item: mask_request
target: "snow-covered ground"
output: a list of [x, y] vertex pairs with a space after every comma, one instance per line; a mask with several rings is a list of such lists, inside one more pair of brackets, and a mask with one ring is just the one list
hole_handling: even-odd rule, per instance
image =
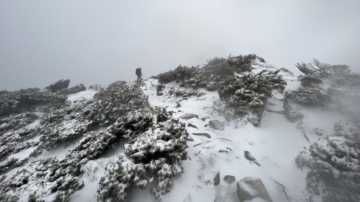
[[[224, 190], [221, 186], [227, 187], [226, 183], [222, 181], [220, 188], [211, 184], [217, 172], [220, 172], [221, 179], [226, 175], [231, 175], [235, 176], [237, 181], [249, 176], [262, 179], [273, 201], [288, 201], [276, 182], [283, 184], [286, 188], [287, 194], [295, 199], [300, 199], [305, 198], [304, 194], [306, 183], [306, 172], [299, 169], [295, 163], [295, 158], [304, 147], [308, 147], [309, 144], [295, 123], [289, 122], [284, 115], [270, 112], [265, 113], [260, 127], [255, 127], [249, 123], [245, 125], [237, 125], [233, 122], [226, 122], [224, 118], [211, 113], [211, 108], [214, 101], [219, 99], [218, 93], [204, 90], [205, 95], [198, 98], [194, 96], [180, 102], [181, 107], [177, 108], [177, 98], [165, 96], [157, 96], [155, 86], [157, 86], [157, 80], [153, 79], [149, 79], [145, 83], [143, 90], [149, 97], [150, 105], [155, 106], [166, 107], [167, 110], [175, 112], [173, 117], [177, 118], [187, 113], [197, 114], [200, 117], [181, 121], [195, 125], [198, 129], [191, 127], [187, 128], [190, 135], [194, 141], [188, 141], [188, 152], [189, 158], [184, 163], [185, 173], [178, 179], [174, 180], [174, 189], [163, 199], [166, 201], [183, 202], [189, 194], [192, 201], [213, 201], [217, 195], [227, 195], [229, 194], [219, 193], [227, 189], [233, 189], [228, 193], [236, 193], [235, 183]], [[271, 110], [278, 111], [283, 111], [283, 102], [278, 100], [283, 99], [283, 94], [274, 91], [273, 98], [269, 101], [274, 104], [267, 108]], [[223, 131], [218, 131], [205, 126], [209, 120], [218, 120], [224, 123], [225, 127]], [[249, 151], [257, 160], [261, 166], [259, 166], [247, 160], [244, 156], [244, 151]], [[296, 78], [288, 76], [292, 83], [286, 90], [298, 89], [299, 82], [295, 82]], [[207, 133], [211, 135], [211, 138], [193, 135], [192, 133]], [[170, 88], [178, 84], [172, 83], [165, 87]], [[229, 196], [228, 201], [233, 201], [233, 196]]]
[[[220, 99], [217, 91], [211, 92], [201, 88], [197, 91], [204, 94], [198, 97], [192, 96], [185, 99], [168, 94], [157, 96], [158, 79], [146, 79], [141, 87], [151, 106], [159, 106], [173, 112], [173, 117], [178, 118], [185, 114], [195, 114], [199, 116], [186, 120], [180, 118], [181, 122], [185, 123], [190, 137], [188, 143], [188, 158], [183, 163], [185, 173], [173, 180], [173, 189], [161, 199], [166, 202], [180, 202], [237, 201], [236, 188], [236, 182], [247, 177], [260, 178], [273, 201], [279, 202], [298, 201], [307, 201], [309, 197], [306, 188], [306, 177], [308, 169], [301, 169], [296, 165], [295, 160], [299, 153], [323, 136], [332, 134], [334, 124], [344, 119], [339, 113], [318, 108], [301, 109], [304, 117], [301, 123], [292, 123], [283, 114], [284, 109], [283, 105], [285, 92], [297, 90], [300, 84], [296, 76], [286, 72], [280, 72], [287, 82], [287, 86], [283, 92], [273, 91], [272, 96], [268, 101], [260, 126], [255, 128], [251, 123], [225, 119], [221, 114], [214, 113], [213, 108], [214, 103]], [[114, 160], [123, 150], [122, 146], [115, 149], [102, 158], [88, 161], [83, 167], [84, 173], [81, 178], [85, 186], [71, 195], [70, 202], [85, 201], [89, 202], [97, 201], [97, 191], [99, 187], [99, 181], [106, 171], [106, 165]], [[17, 153], [11, 154], [8, 158], [16, 158], [20, 160], [29, 158], [27, 164], [13, 169], [6, 174], [6, 180], [33, 161], [44, 158], [55, 157], [61, 159], [65, 157], [77, 142], [71, 144], [58, 146], [48, 151], [43, 151], [38, 157], [29, 157], [36, 147], [24, 149]], [[75, 94], [69, 95], [68, 99], [73, 107], [81, 104], [92, 99], [97, 91], [87, 90]], [[128, 197], [129, 202], [156, 201], [148, 188], [144, 190], [133, 190]], [[219, 120], [225, 126], [223, 130], [214, 130], [209, 125], [209, 120]], [[276, 71], [276, 68], [264, 65], [254, 66], [253, 72], [258, 73], [264, 70]], [[36, 120], [26, 126], [27, 130], [34, 129], [40, 124], [40, 120]], [[237, 179], [231, 184], [226, 183], [223, 179], [227, 174], [233, 176]], [[179, 88], [178, 84], [174, 82], [165, 85], [165, 89]], [[256, 159], [256, 163], [248, 160], [245, 156], [245, 152], [249, 152]], [[39, 142], [42, 133], [26, 141]], [[220, 185], [214, 185], [214, 177], [220, 173]], [[210, 137], [196, 135], [192, 133], [208, 133]], [[72, 126], [70, 123], [65, 129], [72, 130]], [[258, 197], [251, 201], [264, 201]], [[313, 198], [314, 202], [322, 198]], [[182, 90], [194, 90], [190, 88]]]

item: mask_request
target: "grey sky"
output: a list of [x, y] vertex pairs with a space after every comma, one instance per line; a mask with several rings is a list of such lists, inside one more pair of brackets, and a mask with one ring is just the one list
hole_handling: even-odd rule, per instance
[[175, 68], [180, 64], [191, 66], [205, 63], [211, 57], [226, 57], [230, 54], [234, 55], [254, 53], [262, 57], [274, 66], [295, 70], [294, 64], [301, 61], [308, 62], [314, 58], [327, 63], [348, 65], [355, 71], [360, 71], [360, 22], [360, 1], [354, 0], [293, 0], [289, 1], [229, 0], [183, 0], [121, 1], [67, 0], [57, 1], [39, 0], [35, 1], [21, 0], [14, 1], [2, 0], [0, 4], [0, 89], [13, 90], [30, 87], [43, 87], [62, 78], [71, 80], [71, 85], [82, 83], [87, 85], [99, 83], [105, 85], [118, 80], [132, 81], [136, 79], [135, 68], [142, 67], [145, 78]]

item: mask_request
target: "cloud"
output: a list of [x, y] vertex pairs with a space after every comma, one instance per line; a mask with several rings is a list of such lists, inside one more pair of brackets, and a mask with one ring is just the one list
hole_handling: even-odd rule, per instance
[[180, 64], [191, 66], [205, 63], [209, 59], [215, 57], [226, 57], [230, 54], [234, 55], [254, 53], [264, 58], [271, 64], [296, 71], [294, 64], [301, 61], [308, 62], [314, 58], [324, 62], [335, 64], [348, 64], [354, 71], [359, 71], [360, 58], [356, 55], [360, 52], [360, 26], [357, 21], [360, 17], [360, 13], [356, 10], [360, 5], [359, 1], [261, 1], [257, 0], [249, 1], [192, 1], [188, 0], [178, 1], [57, 1], [0, 1], [0, 89], [12, 90], [29, 87], [43, 87], [59, 79], [70, 78], [73, 86], [80, 83], [87, 85], [98, 83], [106, 85], [117, 80], [131, 81], [137, 79], [134, 72], [136, 67], [142, 67], [145, 78], [175, 68]]

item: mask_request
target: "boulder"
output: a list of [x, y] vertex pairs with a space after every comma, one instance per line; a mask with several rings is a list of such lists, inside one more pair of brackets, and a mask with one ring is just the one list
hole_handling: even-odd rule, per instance
[[191, 133], [194, 135], [200, 136], [204, 136], [208, 138], [212, 138], [211, 137], [208, 133]]
[[198, 129], [198, 127], [190, 123], [189, 122], [187, 126], [190, 127], [192, 127]]
[[215, 176], [213, 182], [214, 180], [214, 185], [219, 185], [220, 183], [220, 174], [218, 171], [217, 174]]
[[224, 181], [228, 183], [228, 184], [232, 184], [235, 180], [236, 179], [235, 176], [230, 175], [226, 175], [224, 178]]
[[211, 120], [210, 122], [209, 120], [209, 124], [213, 129], [217, 130], [224, 129], [224, 126], [220, 121], [216, 120]]
[[257, 161], [251, 154], [249, 151], [244, 151], [244, 157], [248, 160], [252, 162], [253, 162], [259, 166], [261, 165], [257, 162]]
[[157, 96], [159, 96], [163, 95], [163, 91], [162, 91], [165, 87], [165, 86], [160, 84], [160, 85], [157, 86]]
[[198, 118], [198, 115], [194, 114], [189, 114], [187, 113], [179, 117], [179, 119], [186, 119], [186, 120], [196, 117], [194, 118]]
[[52, 92], [56, 92], [63, 89], [67, 89], [69, 85], [70, 81], [69, 79], [65, 80], [61, 79], [63, 80], [60, 80], [46, 87], [46, 89], [48, 89]]
[[251, 200], [254, 198], [258, 197], [263, 199], [269, 202], [273, 202], [272, 201], [263, 183], [262, 183], [261, 179], [252, 177], [247, 177], [237, 182], [237, 190], [238, 198], [240, 202], [243, 202], [247, 200]]

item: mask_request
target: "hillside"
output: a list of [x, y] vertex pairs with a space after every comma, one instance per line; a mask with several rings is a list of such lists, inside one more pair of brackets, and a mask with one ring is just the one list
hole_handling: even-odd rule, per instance
[[117, 81], [105, 88], [95, 84], [87, 89], [82, 84], [69, 88], [70, 80], [60, 80], [44, 89], [32, 88], [12, 92], [0, 91], [0, 201], [128, 201], [133, 202], [150, 201], [180, 202], [217, 201], [272, 201], [277, 202], [360, 201], [360, 135], [359, 120], [360, 76], [352, 73], [347, 65], [331, 65], [315, 60], [311, 63], [299, 63], [295, 66], [303, 73], [297, 76], [284, 68], [278, 68], [266, 63], [264, 59], [255, 55], [211, 59], [206, 65], [194, 67], [179, 66], [174, 70], [146, 79], [142, 83]]

